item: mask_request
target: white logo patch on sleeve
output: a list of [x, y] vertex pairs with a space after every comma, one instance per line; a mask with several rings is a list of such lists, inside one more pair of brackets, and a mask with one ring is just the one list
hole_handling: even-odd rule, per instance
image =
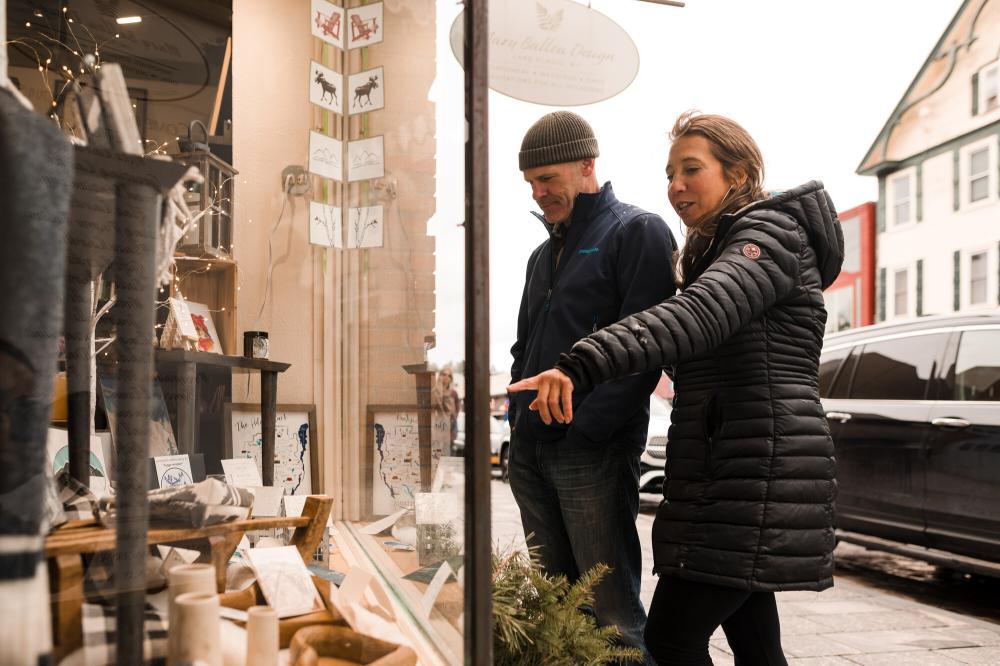
[[760, 257], [762, 252], [760, 247], [753, 243], [748, 243], [743, 246], [742, 250], [742, 254], [746, 257], [752, 260], [756, 260]]

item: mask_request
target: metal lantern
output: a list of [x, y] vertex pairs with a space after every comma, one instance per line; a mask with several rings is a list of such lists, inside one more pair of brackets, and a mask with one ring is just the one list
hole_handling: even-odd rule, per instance
[[[173, 156], [174, 160], [186, 165], [198, 167], [204, 179], [203, 184], [192, 184], [185, 196], [185, 201], [193, 215], [206, 211], [178, 243], [178, 252], [191, 256], [231, 257], [233, 241], [233, 198], [235, 177], [238, 172], [229, 164], [212, 153], [208, 144], [208, 133], [203, 123], [194, 120], [189, 126], [187, 139], [180, 139], [178, 143], [182, 152]], [[192, 137], [193, 130], [196, 126], [201, 128], [205, 141], [195, 141]]]

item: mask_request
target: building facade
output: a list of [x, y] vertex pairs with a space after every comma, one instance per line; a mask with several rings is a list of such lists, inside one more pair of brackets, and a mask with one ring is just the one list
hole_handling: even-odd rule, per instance
[[875, 269], [875, 244], [876, 206], [875, 202], [867, 202], [838, 214], [844, 234], [845, 252], [844, 262], [840, 275], [824, 293], [828, 315], [826, 327], [827, 334], [874, 323]]
[[1000, 0], [965, 0], [871, 146], [856, 172], [879, 177], [879, 196], [876, 213], [875, 321], [882, 321], [953, 312], [980, 311], [1000, 305], [1000, 178], [998, 174], [998, 143], [1000, 139]]

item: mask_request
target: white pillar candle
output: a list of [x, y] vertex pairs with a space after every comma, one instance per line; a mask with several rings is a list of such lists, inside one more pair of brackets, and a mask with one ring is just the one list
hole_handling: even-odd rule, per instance
[[246, 666], [276, 666], [279, 653], [279, 628], [277, 611], [269, 606], [254, 606], [248, 609]]
[[222, 666], [222, 653], [218, 596], [214, 593], [206, 594], [195, 592], [189, 592], [180, 595], [175, 599], [176, 617], [170, 624], [169, 631], [171, 637], [169, 661], [176, 664], [194, 663], [201, 662], [208, 666]]
[[175, 660], [173, 656], [178, 650], [174, 645], [174, 639], [177, 634], [173, 629], [177, 612], [175, 601], [178, 596], [187, 593], [216, 594], [215, 570], [212, 565], [204, 564], [188, 564], [175, 566], [168, 574], [168, 666], [179, 666], [180, 662]]

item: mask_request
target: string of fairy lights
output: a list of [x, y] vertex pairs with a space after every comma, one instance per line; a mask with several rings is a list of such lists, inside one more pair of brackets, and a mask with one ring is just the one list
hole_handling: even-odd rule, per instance
[[[17, 36], [4, 42], [3, 47], [14, 46], [30, 54], [41, 77], [42, 86], [47, 93], [48, 116], [65, 131], [74, 134], [78, 129], [68, 125], [61, 108], [68, 94], [73, 91], [75, 85], [86, 84], [86, 78], [101, 69], [105, 47], [111, 42], [121, 38], [121, 32], [116, 31], [110, 39], [99, 40], [88, 26], [79, 20], [67, 5], [63, 4], [55, 11], [36, 8], [23, 26], [33, 34]], [[190, 278], [209, 273], [222, 261], [204, 260], [191, 268], [182, 268], [174, 260], [170, 282], [159, 287], [155, 307], [156, 312], [169, 307], [170, 298], [186, 299], [181, 286]], [[184, 225], [182, 236], [190, 232], [196, 232], [203, 216], [228, 210], [232, 199], [222, 194], [231, 178], [219, 184], [210, 184], [208, 205], [193, 212]], [[146, 158], [169, 158], [168, 143], [153, 139], [143, 139], [143, 154]], [[138, 23], [140, 17], [119, 18], [117, 23]], [[223, 305], [215, 309], [207, 309], [212, 313], [226, 313], [228, 308]], [[107, 310], [108, 302], [103, 310], [95, 312], [95, 323]], [[187, 187], [187, 191], [195, 191], [197, 186], [193, 184]], [[157, 323], [155, 329], [162, 329], [165, 324]], [[107, 357], [110, 351], [97, 350]], [[236, 291], [240, 291], [243, 286], [237, 282]], [[229, 248], [232, 252], [236, 247], [234, 243]], [[179, 136], [174, 140], [180, 142]]]

